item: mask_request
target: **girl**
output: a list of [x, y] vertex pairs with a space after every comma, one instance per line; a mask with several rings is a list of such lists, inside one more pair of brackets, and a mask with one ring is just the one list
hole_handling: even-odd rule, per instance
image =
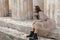
[[[41, 35], [46, 36], [52, 31], [55, 26], [55, 22], [47, 17], [44, 13], [40, 13], [39, 15], [40, 10], [41, 11], [39, 7], [40, 6], [35, 6], [34, 11], [36, 19], [39, 19], [35, 21], [34, 22], [32, 27], [33, 27], [31, 32], [30, 33], [27, 37], [32, 37], [34, 39], [38, 39], [37, 33], [39, 36], [39, 33], [41, 37]], [[40, 16], [40, 17], [39, 18], [39, 16]]]

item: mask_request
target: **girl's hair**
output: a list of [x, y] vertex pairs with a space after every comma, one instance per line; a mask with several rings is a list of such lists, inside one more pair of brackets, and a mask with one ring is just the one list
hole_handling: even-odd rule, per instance
[[35, 6], [35, 9], [38, 14], [41, 10], [42, 11], [39, 6]]

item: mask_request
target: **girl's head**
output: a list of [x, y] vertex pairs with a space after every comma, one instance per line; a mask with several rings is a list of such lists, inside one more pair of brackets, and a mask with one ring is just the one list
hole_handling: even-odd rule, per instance
[[40, 7], [39, 6], [35, 6], [34, 9], [35, 12], [38, 13], [41, 11]]

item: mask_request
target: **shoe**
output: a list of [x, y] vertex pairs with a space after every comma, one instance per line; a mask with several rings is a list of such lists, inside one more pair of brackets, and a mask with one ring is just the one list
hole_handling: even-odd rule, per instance
[[37, 33], [34, 33], [34, 34], [33, 38], [36, 39], [38, 39]]
[[35, 34], [34, 33], [32, 30], [29, 35], [25, 37], [31, 37]]
[[29, 40], [37, 40], [39, 39], [29, 38]]

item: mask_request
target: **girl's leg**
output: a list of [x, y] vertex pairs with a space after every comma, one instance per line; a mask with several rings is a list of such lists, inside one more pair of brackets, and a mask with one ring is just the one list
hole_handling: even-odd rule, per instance
[[34, 30], [35, 28], [34, 33], [38, 33], [39, 27], [38, 28], [38, 23], [35, 23], [34, 26]]
[[35, 31], [35, 25], [33, 23], [32, 30], [33, 31]]
[[33, 38], [35, 39], [38, 39], [37, 33], [38, 33], [39, 28], [37, 24], [34, 24], [34, 29], [35, 27], [34, 34]]
[[26, 37], [32, 37], [34, 34], [35, 29], [34, 24], [31, 32], [30, 30], [30, 34]]

